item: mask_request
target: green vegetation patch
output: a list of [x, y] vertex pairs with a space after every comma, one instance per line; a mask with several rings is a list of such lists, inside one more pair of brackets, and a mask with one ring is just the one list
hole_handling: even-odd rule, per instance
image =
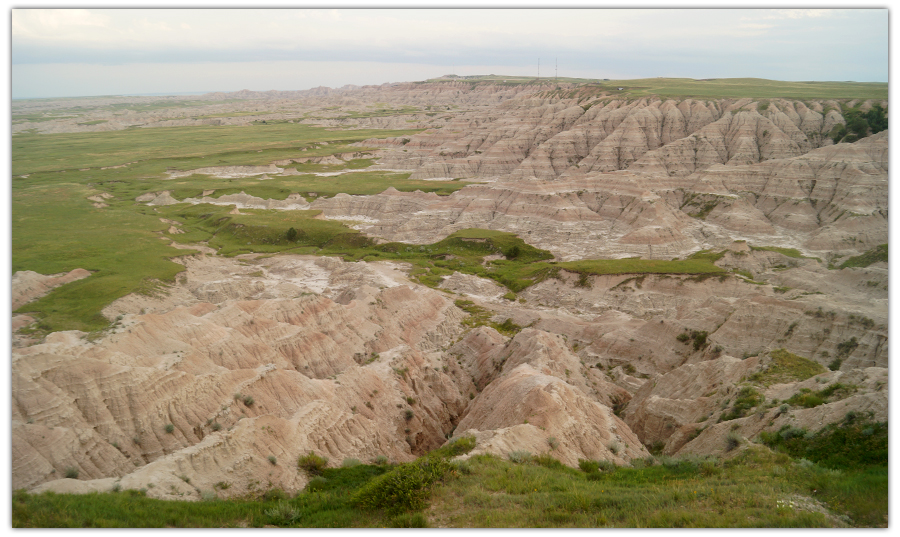
[[475, 328], [479, 326], [490, 326], [505, 336], [512, 337], [524, 328], [516, 324], [509, 318], [500, 324], [489, 320], [492, 315], [491, 311], [477, 305], [473, 301], [459, 299], [455, 301], [455, 305], [469, 314], [467, 318], [462, 321], [463, 326], [470, 328]]
[[827, 371], [825, 367], [817, 363], [789, 352], [783, 349], [778, 349], [770, 352], [770, 362], [760, 371], [747, 378], [754, 382], [767, 387], [773, 384], [802, 381]]
[[858, 390], [855, 386], [838, 383], [834, 383], [821, 390], [815, 391], [805, 387], [784, 402], [788, 404], [808, 408], [813, 408], [822, 404], [847, 398]]
[[879, 466], [888, 464], [888, 422], [873, 422], [870, 418], [851, 411], [842, 422], [830, 424], [816, 432], [811, 434], [802, 429], [798, 429], [786, 426], [777, 432], [771, 433], [766, 432], [760, 433], [760, 439], [767, 445], [784, 452], [793, 457], [806, 459], [826, 467], [845, 469], [875, 465]]
[[886, 130], [889, 123], [886, 111], [880, 104], [876, 104], [866, 112], [862, 112], [859, 108], [862, 103], [858, 103], [855, 107], [851, 108], [842, 104], [842, 114], [845, 120], [845, 124], [836, 124], [829, 134], [835, 144], [843, 142], [851, 143], [870, 135]]
[[769, 251], [778, 253], [791, 258], [802, 259], [813, 259], [821, 263], [821, 259], [816, 257], [804, 256], [799, 250], [792, 248], [788, 248], [769, 246], [752, 246], [751, 244], [750, 249], [756, 251]]
[[765, 399], [757, 390], [749, 386], [744, 386], [738, 393], [734, 403], [730, 411], [722, 415], [719, 421], [728, 421], [744, 417], [754, 408], [763, 403]]
[[752, 78], [689, 79], [671, 78], [652, 78], [603, 82], [606, 87], [625, 87], [629, 96], [655, 95], [677, 97], [736, 98], [771, 99], [781, 98], [790, 99], [877, 99], [885, 100], [888, 98], [888, 83], [826, 82], [791, 82]]
[[602, 260], [585, 260], [556, 263], [555, 267], [580, 274], [601, 275], [636, 274], [689, 274], [693, 275], [714, 274], [724, 274], [728, 272], [714, 264], [724, 255], [724, 251], [716, 252], [704, 250], [696, 253], [683, 260], [646, 260], [637, 258]]
[[[275, 160], [329, 155], [339, 151], [331, 145], [337, 142], [347, 151], [359, 151], [365, 148], [349, 148], [349, 144], [372, 138], [394, 137], [415, 134], [421, 130], [337, 130], [301, 124], [280, 123], [271, 125], [166, 127], [87, 133], [33, 134], [17, 134], [12, 141], [12, 174], [17, 175], [46, 171], [69, 170], [115, 166], [137, 161], [156, 161], [162, 163], [162, 172], [168, 167], [184, 170], [201, 167], [229, 165], [265, 165]], [[321, 142], [329, 142], [329, 146], [321, 146]]]
[[840, 265], [840, 268], [867, 267], [877, 262], [888, 262], [888, 244], [882, 244], [858, 256], [851, 257]]

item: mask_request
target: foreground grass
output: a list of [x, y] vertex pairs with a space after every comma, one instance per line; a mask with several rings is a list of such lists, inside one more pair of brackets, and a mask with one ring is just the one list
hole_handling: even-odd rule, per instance
[[[405, 465], [365, 465], [327, 469], [294, 498], [270, 499], [210, 500], [190, 503], [149, 499], [136, 492], [80, 495], [16, 493], [13, 498], [13, 527], [398, 527], [716, 527], [782, 527], [885, 526], [887, 513], [887, 466], [874, 466], [838, 472], [757, 446], [728, 461], [695, 458], [636, 461], [634, 466], [587, 472], [565, 467], [547, 454], [517, 463], [482, 454], [462, 463], [439, 463], [451, 454], [429, 456]], [[440, 468], [433, 481], [414, 478], [418, 468]], [[809, 508], [818, 502], [832, 510], [841, 520]], [[414, 502], [385, 503], [385, 497], [416, 498]]]

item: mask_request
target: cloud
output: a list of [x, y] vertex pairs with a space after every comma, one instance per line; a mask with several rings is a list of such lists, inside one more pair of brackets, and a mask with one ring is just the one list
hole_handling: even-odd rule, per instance
[[835, 10], [831, 9], [780, 9], [765, 17], [771, 19], [797, 19], [812, 18], [829, 17], [835, 14]]

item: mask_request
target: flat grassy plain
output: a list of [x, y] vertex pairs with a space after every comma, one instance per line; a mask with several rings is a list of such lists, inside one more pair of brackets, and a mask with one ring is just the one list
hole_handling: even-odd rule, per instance
[[791, 82], [752, 78], [720, 78], [714, 79], [660, 78], [610, 80], [571, 78], [503, 76], [498, 74], [461, 79], [432, 79], [428, 82], [467, 82], [473, 84], [498, 84], [511, 85], [534, 84], [587, 84], [598, 93], [603, 91], [634, 97], [657, 95], [662, 97], [737, 98], [771, 99], [775, 98], [796, 99], [888, 99], [888, 83], [846, 82], [821, 82], [809, 81]]

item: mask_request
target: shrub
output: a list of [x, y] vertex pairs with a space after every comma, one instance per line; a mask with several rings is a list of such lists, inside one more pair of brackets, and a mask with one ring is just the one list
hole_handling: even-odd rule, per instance
[[243, 403], [247, 406], [249, 407], [253, 405], [255, 401], [253, 397], [248, 395], [243, 398]]
[[591, 473], [599, 471], [599, 462], [591, 460], [579, 459], [578, 462], [579, 469], [586, 473]]
[[562, 470], [566, 467], [558, 460], [547, 453], [543, 453], [534, 457], [533, 462], [537, 465], [552, 469], [558, 470]]
[[404, 414], [404, 417], [406, 421], [408, 421], [412, 420], [414, 416], [414, 412], [410, 409], [407, 409]]
[[328, 481], [326, 478], [319, 476], [312, 478], [307, 484], [305, 488], [306, 492], [316, 492], [320, 491], [325, 490]]
[[690, 340], [690, 337], [688, 333], [684, 332], [683, 332], [676, 336], [676, 340], [682, 343], [685, 343]]
[[429, 527], [425, 516], [421, 513], [405, 513], [397, 516], [390, 520], [390, 526], [396, 528], [427, 528]]
[[442, 458], [426, 457], [413, 462], [403, 464], [363, 485], [353, 496], [351, 500], [354, 504], [367, 509], [384, 509], [389, 513], [396, 514], [403, 511], [418, 510], [425, 507], [433, 484], [442, 479], [451, 469], [450, 463]]
[[164, 428], [165, 432], [171, 434], [174, 432], [174, 425], [170, 423], [168, 424], [166, 424]]
[[603, 472], [615, 472], [619, 467], [611, 461], [607, 460], [599, 460], [598, 463], [598, 469]]
[[414, 405], [416, 402], [415, 398], [409, 396], [407, 397], [406, 398], [406, 402], [410, 405]]
[[725, 414], [721, 417], [721, 421], [728, 421], [746, 416], [749, 411], [762, 403], [765, 399], [753, 388], [745, 385], [738, 393], [734, 405], [729, 413]]
[[218, 422], [214, 422], [211, 427], [213, 431], [218, 431], [220, 430], [222, 426]]
[[836, 359], [831, 362], [828, 366], [829, 370], [834, 371], [839, 370], [842, 363], [841, 359], [836, 358]]
[[360, 460], [355, 458], [346, 458], [342, 461], [341, 468], [350, 468], [358, 466], [362, 464]]
[[617, 441], [613, 441], [608, 447], [609, 451], [614, 454], [618, 454], [620, 450], [620, 447]]
[[530, 452], [522, 450], [516, 450], [508, 453], [508, 458], [511, 462], [516, 463], [524, 463], [528, 462], [532, 459], [532, 455]]
[[273, 465], [277, 465], [277, 459], [274, 455], [270, 455], [269, 457], [268, 455], [268, 461]]
[[551, 449], [552, 450], [556, 450], [559, 444], [558, 440], [554, 437], [549, 437], [548, 439], [547, 437], [547, 442]]
[[476, 441], [474, 436], [465, 436], [457, 439], [438, 449], [431, 452], [431, 456], [450, 457], [455, 457], [470, 452], [476, 446]]
[[838, 352], [838, 358], [849, 356], [858, 346], [858, 342], [856, 337], [851, 337], [851, 339], [838, 344], [836, 348]]
[[389, 462], [387, 457], [383, 455], [378, 455], [373, 461], [374, 464], [379, 465], [384, 465], [388, 463]]
[[64, 474], [65, 478], [72, 479], [77, 479], [79, 475], [79, 471], [77, 468], [73, 467], [70, 466], [65, 469], [65, 473]]
[[306, 472], [310, 475], [321, 475], [327, 465], [328, 459], [317, 455], [310, 451], [308, 455], [300, 457], [298, 461], [298, 467]]
[[276, 506], [265, 511], [265, 515], [270, 518], [270, 523], [276, 525], [287, 525], [292, 523], [297, 520], [300, 516], [299, 512], [287, 501], [280, 501]]
[[733, 431], [726, 434], [726, 444], [725, 451], [731, 451], [739, 446], [741, 442], [741, 438], [740, 435]]
[[279, 501], [288, 500], [289, 498], [288, 494], [280, 488], [274, 488], [267, 490], [262, 496], [263, 501]]

